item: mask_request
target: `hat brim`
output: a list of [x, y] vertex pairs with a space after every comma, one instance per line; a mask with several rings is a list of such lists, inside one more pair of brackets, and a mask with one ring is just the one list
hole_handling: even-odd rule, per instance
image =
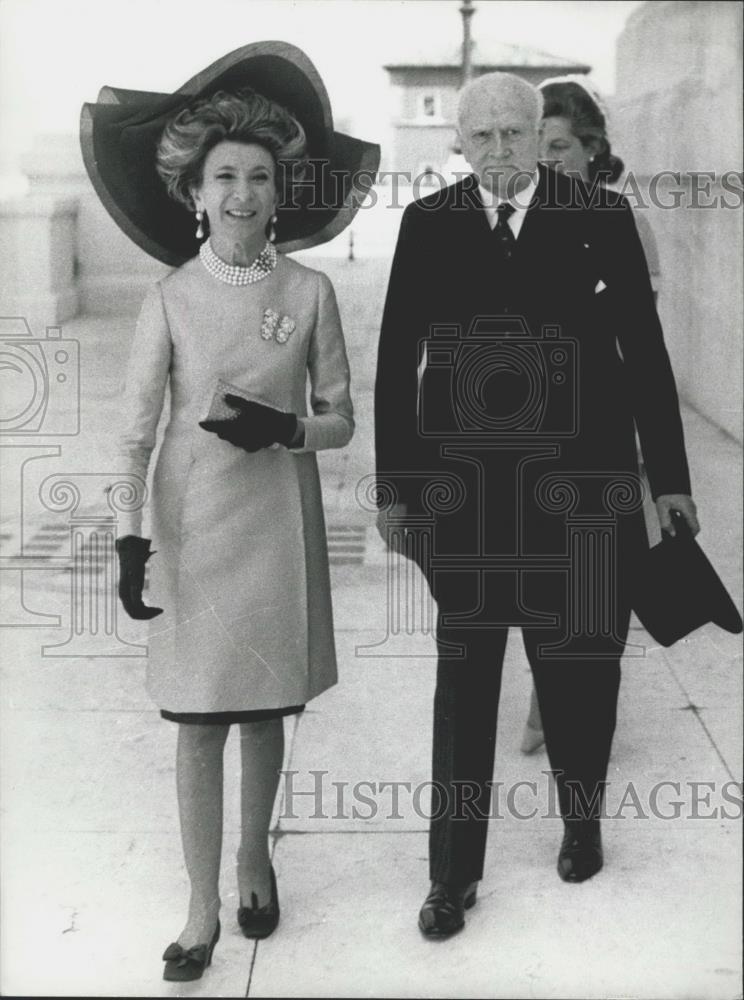
[[234, 90], [249, 86], [288, 109], [303, 125], [307, 138], [310, 174], [301, 184], [294, 204], [278, 208], [277, 246], [286, 253], [326, 243], [348, 226], [373, 184], [379, 166], [380, 146], [335, 131], [326, 90], [312, 63], [301, 50], [284, 42], [259, 42], [240, 48], [219, 60], [170, 95], [103, 86], [95, 103], [82, 106], [80, 132], [83, 160], [97, 194], [112, 218], [128, 237], [149, 254], [172, 266], [178, 266], [198, 253], [193, 214], [169, 196], [154, 167], [157, 146], [166, 122], [195, 99], [207, 97], [219, 90]]
[[665, 536], [662, 542], [650, 549], [637, 568], [632, 606], [641, 622], [654, 639], [667, 648], [710, 621], [735, 634], [742, 632], [742, 619], [728, 592], [708, 558], [695, 540], [690, 537], [672, 538]]

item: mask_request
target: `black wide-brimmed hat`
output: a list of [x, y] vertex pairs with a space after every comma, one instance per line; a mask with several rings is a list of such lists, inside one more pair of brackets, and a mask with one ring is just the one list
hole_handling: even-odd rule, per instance
[[124, 233], [146, 252], [169, 265], [178, 266], [199, 252], [193, 213], [170, 197], [156, 170], [156, 150], [166, 122], [197, 99], [208, 98], [218, 91], [233, 92], [248, 87], [281, 105], [296, 117], [306, 132], [309, 169], [290, 204], [277, 207], [276, 244], [286, 253], [325, 243], [343, 230], [351, 221], [373, 182], [380, 160], [380, 147], [335, 131], [327, 91], [311, 60], [298, 48], [282, 41], [261, 41], [241, 47], [215, 62], [171, 94], [153, 93], [104, 86], [99, 93], [97, 103], [83, 105], [81, 116], [81, 147], [86, 168], [101, 202]]
[[676, 533], [675, 538], [662, 531], [662, 541], [648, 550], [646, 557], [640, 561], [634, 588], [633, 608], [644, 626], [654, 639], [666, 648], [709, 621], [734, 634], [742, 633], [742, 618], [717, 573], [692, 535], [683, 518], [675, 513], [673, 517]]

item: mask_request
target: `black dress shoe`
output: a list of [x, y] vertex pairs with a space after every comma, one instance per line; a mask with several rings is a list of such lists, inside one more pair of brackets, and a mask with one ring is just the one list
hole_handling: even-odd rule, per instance
[[201, 978], [205, 968], [211, 964], [212, 954], [220, 935], [220, 923], [218, 919], [211, 941], [207, 944], [199, 944], [188, 949], [185, 949], [177, 943], [170, 944], [163, 954], [163, 959], [166, 963], [162, 979], [169, 981], [183, 982], [196, 980]]
[[419, 913], [418, 924], [421, 931], [426, 937], [446, 937], [460, 930], [464, 925], [464, 911], [475, 905], [478, 881], [463, 885], [456, 885], [449, 883], [433, 881], [428, 895]]
[[280, 912], [275, 874], [272, 866], [270, 870], [271, 896], [269, 903], [262, 907], [258, 907], [258, 900], [255, 893], [251, 892], [251, 907], [242, 906], [242, 898], [237, 913], [237, 920], [245, 937], [253, 939], [262, 939], [268, 937], [275, 929], [279, 922]]
[[563, 881], [577, 883], [585, 881], [597, 873], [603, 867], [603, 855], [601, 835], [597, 828], [590, 831], [585, 831], [567, 826], [559, 852], [557, 865], [559, 876]]

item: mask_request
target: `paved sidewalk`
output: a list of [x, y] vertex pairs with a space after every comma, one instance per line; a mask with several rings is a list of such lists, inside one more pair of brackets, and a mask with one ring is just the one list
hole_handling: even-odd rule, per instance
[[[386, 559], [368, 513], [355, 500], [355, 483], [372, 470], [371, 393], [375, 343], [370, 331], [384, 291], [385, 273], [337, 261], [327, 269], [344, 275], [341, 308], [349, 331], [358, 421], [357, 439], [347, 451], [321, 456], [328, 521], [332, 530], [333, 588], [341, 682], [287, 724], [286, 780], [277, 804], [272, 836], [282, 913], [279, 930], [262, 944], [245, 941], [235, 922], [239, 766], [235, 733], [227, 743], [226, 830], [223, 858], [223, 934], [203, 981], [182, 987], [162, 982], [160, 954], [181, 926], [188, 891], [180, 851], [174, 780], [175, 727], [164, 724], [144, 693], [142, 657], [66, 658], [40, 653], [73, 631], [67, 570], [0, 571], [0, 621], [21, 624], [24, 615], [58, 615], [45, 627], [4, 627], [0, 632], [2, 659], [2, 991], [3, 995], [299, 997], [550, 997], [733, 998], [741, 993], [741, 854], [740, 793], [742, 668], [740, 640], [709, 625], [670, 650], [654, 648], [636, 621], [629, 641], [649, 646], [647, 657], [625, 659], [608, 806], [622, 817], [604, 823], [606, 867], [593, 881], [577, 886], [563, 884], [554, 869], [562, 822], [545, 814], [551, 797], [544, 751], [525, 758], [518, 747], [529, 700], [530, 678], [518, 631], [510, 634], [502, 696], [496, 770], [501, 816], [491, 822], [486, 874], [465, 932], [445, 943], [425, 942], [417, 932], [416, 915], [427, 888], [426, 795], [414, 791], [428, 781], [434, 665], [432, 638], [420, 632], [382, 647], [386, 634]], [[49, 472], [107, 472], [117, 382], [133, 328], [131, 317], [76, 319], [63, 332], [81, 341], [83, 434], [56, 440], [63, 453], [30, 463], [26, 499]], [[684, 413], [704, 547], [741, 607], [741, 448], [690, 410]], [[56, 516], [24, 504], [24, 538], [18, 538], [20, 492], [9, 492], [2, 509], [3, 555], [28, 546]], [[144, 628], [120, 619], [119, 634], [126, 642], [143, 642]], [[362, 292], [366, 320], [357, 324], [352, 311]], [[7, 474], [14, 456], [5, 448], [2, 471]]]

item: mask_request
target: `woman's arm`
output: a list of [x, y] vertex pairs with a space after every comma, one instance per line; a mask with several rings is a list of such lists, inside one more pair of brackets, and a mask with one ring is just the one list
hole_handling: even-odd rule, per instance
[[[172, 356], [172, 343], [163, 301], [160, 283], [150, 288], [143, 303], [137, 323], [129, 357], [121, 406], [123, 428], [118, 440], [118, 457], [122, 466], [121, 471], [140, 479], [143, 493], [152, 451], [155, 445], [157, 428], [162, 411]], [[119, 514], [119, 535], [142, 535], [142, 508], [134, 511]]]
[[325, 274], [319, 273], [317, 317], [309, 348], [308, 365], [311, 387], [311, 416], [300, 417], [298, 421], [304, 433], [304, 443], [290, 449], [296, 453], [343, 447], [348, 443], [354, 432], [353, 408], [349, 392], [350, 372], [339, 313], [332, 284]]

